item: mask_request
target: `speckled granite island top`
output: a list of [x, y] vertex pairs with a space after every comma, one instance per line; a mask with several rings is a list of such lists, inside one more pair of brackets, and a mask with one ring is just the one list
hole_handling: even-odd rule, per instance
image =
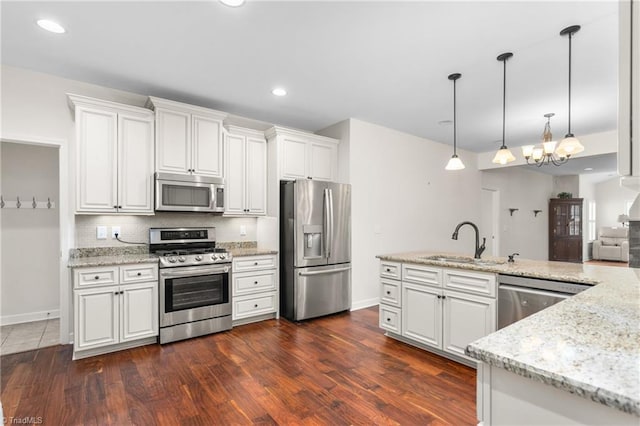
[[[421, 258], [435, 253], [422, 252], [377, 256], [381, 259], [407, 263], [419, 263], [516, 275], [597, 284], [594, 287], [474, 342], [467, 347], [466, 353], [471, 357], [522, 376], [527, 377], [640, 417], [640, 269], [516, 259], [515, 264], [503, 264], [494, 266], [466, 265], [434, 261], [425, 261]], [[505, 260], [486, 257], [490, 260]]]

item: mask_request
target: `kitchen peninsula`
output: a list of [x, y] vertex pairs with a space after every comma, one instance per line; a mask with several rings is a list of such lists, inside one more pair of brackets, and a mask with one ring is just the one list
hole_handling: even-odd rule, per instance
[[[564, 301], [470, 343], [465, 350], [466, 356], [480, 361], [478, 369], [478, 418], [484, 425], [511, 424], [638, 424], [640, 413], [640, 269], [623, 268], [518, 259], [512, 264], [496, 257], [465, 263], [455, 261], [457, 255], [427, 252], [413, 252], [378, 256], [382, 264], [389, 262], [401, 265], [437, 266], [446, 271], [501, 274], [587, 284], [593, 287]], [[384, 299], [383, 295], [381, 307], [381, 324]], [[495, 315], [495, 310], [486, 315]]]

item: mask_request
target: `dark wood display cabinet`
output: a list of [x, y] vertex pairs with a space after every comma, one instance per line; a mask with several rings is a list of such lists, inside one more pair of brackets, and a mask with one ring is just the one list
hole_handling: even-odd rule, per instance
[[582, 244], [583, 240], [582, 233], [583, 198], [575, 198], [561, 199], [555, 198], [550, 200], [549, 205], [549, 260], [554, 261], [561, 261], [582, 263]]

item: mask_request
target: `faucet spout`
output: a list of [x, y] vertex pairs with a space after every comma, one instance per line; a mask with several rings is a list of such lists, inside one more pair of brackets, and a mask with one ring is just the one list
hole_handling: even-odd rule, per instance
[[475, 233], [475, 245], [474, 258], [480, 259], [482, 254], [486, 248], [486, 238], [483, 238], [482, 245], [480, 245], [479, 240], [479, 231], [477, 226], [473, 223], [469, 221], [460, 222], [456, 227], [452, 236], [452, 239], [457, 240], [458, 236], [459, 229], [464, 225], [469, 225], [474, 229]]

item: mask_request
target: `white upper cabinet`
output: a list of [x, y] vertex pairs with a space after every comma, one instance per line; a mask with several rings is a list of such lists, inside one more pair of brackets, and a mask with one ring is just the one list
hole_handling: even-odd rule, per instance
[[273, 127], [266, 132], [269, 143], [273, 143], [277, 151], [278, 167], [278, 180], [313, 179], [331, 181], [337, 181], [338, 159], [337, 151], [339, 141], [331, 138], [280, 127]]
[[149, 96], [146, 106], [155, 110], [156, 114], [156, 160], [155, 171], [160, 172], [182, 174], [191, 174], [214, 177], [224, 178], [223, 136], [222, 123], [227, 113]]
[[267, 179], [266, 142], [262, 132], [228, 125], [228, 132], [225, 136], [226, 144], [225, 167], [226, 171], [225, 188], [225, 215], [248, 215], [253, 216], [266, 214], [266, 183]]
[[68, 94], [70, 107], [75, 110], [76, 146], [76, 213], [108, 213], [153, 214], [153, 113], [146, 109], [75, 95]]

